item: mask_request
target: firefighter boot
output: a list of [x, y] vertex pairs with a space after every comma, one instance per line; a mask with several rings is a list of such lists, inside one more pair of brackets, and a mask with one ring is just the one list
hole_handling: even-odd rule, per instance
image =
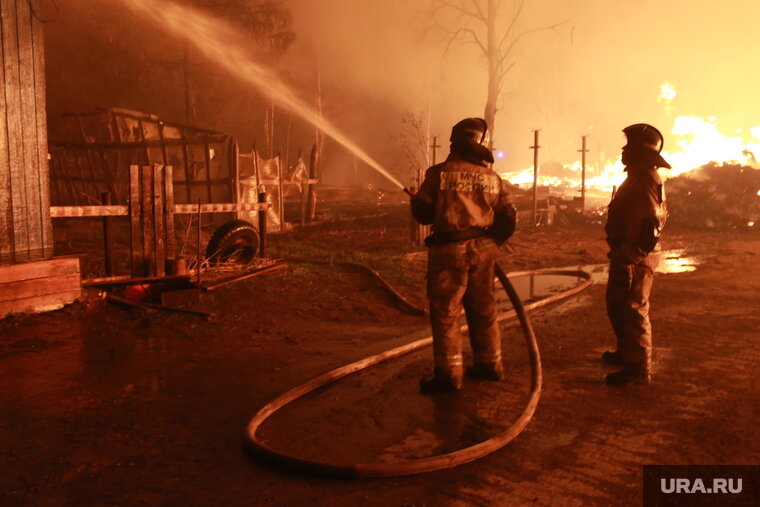
[[651, 370], [649, 366], [645, 364], [626, 364], [622, 370], [612, 373], [606, 375], [605, 380], [605, 384], [609, 386], [623, 386], [633, 384], [649, 384], [651, 381]]
[[486, 364], [482, 363], [477, 363], [472, 366], [470, 366], [466, 369], [466, 373], [469, 377], [482, 380], [498, 381], [502, 381], [505, 376], [503, 366], [501, 362], [497, 363]]
[[457, 382], [451, 379], [442, 379], [435, 377], [423, 379], [419, 380], [420, 392], [423, 394], [434, 394], [442, 392], [449, 392], [459, 390], [461, 387], [461, 381]]
[[617, 350], [613, 351], [605, 351], [601, 356], [602, 361], [608, 364], [615, 365], [622, 365], [623, 363], [622, 354]]

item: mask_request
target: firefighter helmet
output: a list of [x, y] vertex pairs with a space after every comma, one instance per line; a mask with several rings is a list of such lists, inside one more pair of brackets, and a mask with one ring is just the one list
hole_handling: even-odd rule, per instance
[[627, 146], [638, 148], [646, 148], [660, 153], [662, 150], [664, 139], [660, 131], [651, 125], [643, 123], [637, 123], [624, 128], [623, 131], [627, 139]]
[[473, 117], [462, 120], [453, 126], [451, 134], [450, 141], [461, 140], [465, 139], [474, 141], [478, 144], [483, 145], [487, 145], [488, 141], [488, 123], [482, 118], [476, 118]]
[[489, 149], [488, 126], [487, 122], [481, 118], [466, 118], [453, 126], [450, 139], [452, 152], [473, 163], [483, 165], [494, 162], [493, 155]]
[[623, 129], [627, 142], [623, 149], [623, 162], [627, 165], [633, 161], [650, 163], [658, 167], [671, 168], [670, 164], [660, 155], [664, 142], [663, 136], [659, 130], [651, 125], [643, 123], [638, 123], [629, 126]]

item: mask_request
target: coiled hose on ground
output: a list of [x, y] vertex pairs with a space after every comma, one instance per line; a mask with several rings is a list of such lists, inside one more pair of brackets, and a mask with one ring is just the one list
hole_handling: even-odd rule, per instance
[[[589, 287], [592, 283], [590, 275], [584, 271], [554, 270], [539, 270], [510, 273], [512, 277], [539, 275], [564, 275], [585, 279], [582, 283], [572, 289], [526, 305], [522, 304], [507, 275], [497, 262], [496, 275], [512, 303], [513, 309], [498, 315], [497, 320], [502, 321], [518, 318], [528, 347], [532, 374], [529, 400], [520, 417], [504, 432], [492, 438], [469, 447], [448, 453], [425, 458], [385, 463], [337, 463], [303, 458], [270, 447], [257, 436], [257, 431], [265, 421], [279, 409], [309, 392], [373, 365], [410, 353], [432, 344], [432, 337], [421, 339], [340, 367], [320, 375], [282, 394], [264, 406], [249, 422], [246, 432], [247, 443], [254, 454], [291, 469], [341, 478], [368, 478], [412, 475], [450, 468], [481, 458], [507, 445], [526, 427], [537, 407], [542, 385], [542, 373], [538, 345], [527, 311], [571, 296]], [[346, 263], [365, 268], [379, 276], [375, 271], [355, 263]], [[401, 296], [392, 289], [391, 294]], [[297, 259], [302, 262], [312, 262], [304, 259]], [[389, 287], [383, 280], [383, 286]]]

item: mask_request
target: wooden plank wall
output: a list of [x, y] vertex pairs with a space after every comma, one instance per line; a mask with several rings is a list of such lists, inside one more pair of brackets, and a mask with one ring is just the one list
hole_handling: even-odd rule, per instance
[[175, 259], [174, 224], [175, 207], [173, 193], [172, 166], [155, 165], [139, 167], [135, 165], [130, 166], [130, 204], [129, 209], [131, 229], [132, 261], [132, 277], [155, 276], [164, 276], [166, 261]]
[[0, 232], [0, 264], [28, 261], [53, 257], [52, 225], [49, 214], [49, 185], [48, 152], [45, 101], [43, 38], [41, 22], [34, 17], [28, 0], [0, 0]]
[[17, 313], [34, 313], [56, 309], [73, 302], [81, 296], [80, 266], [78, 257], [61, 257], [53, 259], [41, 260], [16, 264], [0, 265], [0, 318]]

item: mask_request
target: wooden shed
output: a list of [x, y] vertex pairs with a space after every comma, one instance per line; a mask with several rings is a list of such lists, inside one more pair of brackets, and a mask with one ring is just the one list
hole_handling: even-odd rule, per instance
[[77, 258], [53, 259], [53, 241], [50, 214], [47, 129], [46, 120], [42, 23], [37, 18], [30, 0], [0, 0], [0, 43], [2, 47], [0, 71], [0, 318], [10, 313], [38, 311], [59, 307], [76, 299], [80, 295], [79, 263]]

